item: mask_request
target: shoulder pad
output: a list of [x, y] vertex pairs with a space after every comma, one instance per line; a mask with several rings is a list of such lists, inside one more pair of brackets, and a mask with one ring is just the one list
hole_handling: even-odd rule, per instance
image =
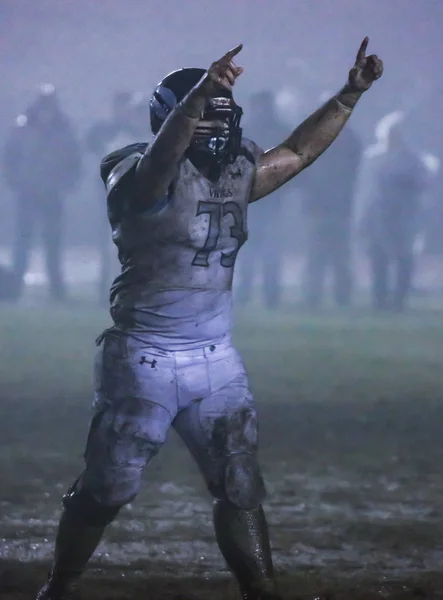
[[145, 143], [141, 143], [137, 144], [132, 144], [121, 149], [114, 151], [106, 156], [102, 161], [100, 167], [100, 172], [102, 180], [105, 184], [109, 193], [110, 189], [115, 187], [116, 183], [129, 171], [133, 168], [136, 163], [143, 155], [148, 145]]
[[106, 183], [106, 190], [108, 194], [112, 191], [127, 173], [133, 169], [133, 168], [139, 161], [143, 155], [142, 153], [138, 152], [134, 152], [124, 158], [112, 169], [107, 178]]

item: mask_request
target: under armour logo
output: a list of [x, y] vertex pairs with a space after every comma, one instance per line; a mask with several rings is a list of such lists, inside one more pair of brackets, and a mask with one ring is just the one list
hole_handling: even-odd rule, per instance
[[145, 356], [142, 356], [139, 362], [140, 365], [146, 364], [150, 364], [151, 366], [151, 368], [155, 368], [157, 363], [157, 362], [155, 359], [151, 361], [147, 360]]

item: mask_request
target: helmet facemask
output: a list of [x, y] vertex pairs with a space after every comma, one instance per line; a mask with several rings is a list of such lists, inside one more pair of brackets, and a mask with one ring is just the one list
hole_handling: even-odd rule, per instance
[[233, 163], [238, 155], [241, 143], [242, 135], [242, 130], [239, 126], [243, 111], [230, 97], [215, 97], [210, 99], [195, 132], [190, 145], [189, 151], [191, 155], [197, 154], [202, 160], [204, 156], [219, 164], [228, 164]]

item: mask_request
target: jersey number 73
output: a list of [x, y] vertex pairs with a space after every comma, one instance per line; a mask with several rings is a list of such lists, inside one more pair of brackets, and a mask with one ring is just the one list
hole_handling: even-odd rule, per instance
[[220, 260], [221, 266], [228, 268], [233, 267], [239, 250], [246, 240], [246, 233], [244, 230], [244, 221], [242, 211], [238, 204], [234, 202], [227, 202], [222, 204], [208, 201], [200, 201], [198, 205], [196, 216], [207, 214], [209, 215], [209, 225], [207, 237], [204, 245], [195, 255], [191, 265], [196, 266], [209, 267], [209, 254], [216, 249], [221, 227], [221, 220], [231, 215], [233, 222], [230, 228], [230, 236], [237, 241], [237, 245], [236, 249], [229, 253], [222, 253]]

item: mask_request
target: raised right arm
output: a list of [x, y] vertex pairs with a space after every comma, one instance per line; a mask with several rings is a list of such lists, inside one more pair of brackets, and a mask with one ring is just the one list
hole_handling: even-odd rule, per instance
[[213, 64], [198, 83], [172, 111], [168, 116], [156, 136], [138, 163], [136, 172], [135, 185], [136, 194], [146, 207], [152, 206], [165, 195], [175, 175], [178, 164], [188, 147], [204, 111], [207, 101], [219, 87], [231, 90], [236, 78], [242, 73], [243, 69], [235, 66], [231, 59], [243, 48], [239, 45]]

